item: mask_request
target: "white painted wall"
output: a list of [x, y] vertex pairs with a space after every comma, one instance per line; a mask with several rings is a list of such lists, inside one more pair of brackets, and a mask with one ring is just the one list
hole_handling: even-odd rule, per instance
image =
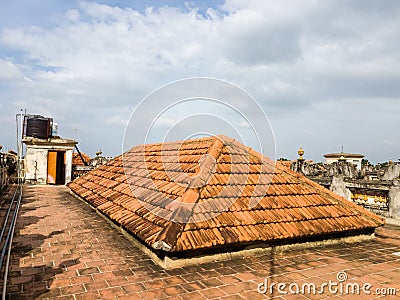
[[47, 184], [47, 167], [48, 151], [66, 151], [65, 170], [65, 183], [71, 182], [72, 168], [72, 164], [73, 146], [69, 146], [57, 144], [53, 144], [41, 145], [26, 145], [25, 166], [25, 179], [28, 181], [35, 182], [39, 184]]
[[72, 171], [72, 165], [73, 149], [71, 149], [66, 151], [66, 157], [65, 174], [65, 182], [67, 183], [71, 181]]
[[27, 181], [35, 182], [41, 184], [46, 184], [47, 180], [47, 159], [48, 149], [41, 149], [37, 148], [27, 147], [26, 151], [25, 160], [25, 172], [26, 176], [25, 177]]

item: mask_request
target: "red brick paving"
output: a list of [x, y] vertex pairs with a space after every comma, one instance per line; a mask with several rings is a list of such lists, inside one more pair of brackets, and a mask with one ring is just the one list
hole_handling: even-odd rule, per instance
[[371, 292], [378, 288], [395, 288], [400, 296], [400, 256], [392, 255], [400, 250], [400, 227], [386, 226], [377, 230], [377, 238], [371, 241], [352, 244], [333, 245], [304, 250], [288, 251], [281, 254], [276, 254], [234, 259], [230, 261], [217, 262], [169, 270], [162, 269], [128, 241], [126, 237], [95, 212], [91, 207], [70, 195], [68, 188], [61, 186], [24, 186], [25, 191], [16, 230], [8, 286], [8, 299], [191, 299], [291, 299], [383, 299], [398, 299], [399, 296], [363, 295], [334, 295], [326, 290], [323, 295], [282, 295], [275, 289], [272, 295], [268, 293], [262, 295], [257, 292], [257, 286], [267, 278], [269, 283], [313, 283], [318, 286], [331, 280], [337, 282], [336, 276], [338, 272], [346, 271], [348, 283], [372, 284]]

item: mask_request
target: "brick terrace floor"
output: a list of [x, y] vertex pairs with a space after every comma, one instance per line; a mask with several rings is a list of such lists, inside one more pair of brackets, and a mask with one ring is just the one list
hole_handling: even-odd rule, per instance
[[363, 295], [356, 296], [333, 294], [326, 289], [323, 295], [281, 295], [275, 288], [273, 294], [267, 293], [262, 295], [257, 292], [257, 286], [267, 278], [269, 283], [295, 283], [300, 286], [304, 283], [312, 283], [318, 286], [330, 280], [338, 283], [337, 272], [345, 272], [348, 278], [344, 283], [372, 284], [370, 291], [374, 293], [377, 288], [395, 288], [400, 295], [400, 256], [393, 254], [400, 251], [400, 227], [388, 225], [377, 230], [377, 238], [367, 242], [326, 246], [303, 250], [289, 251], [279, 254], [250, 257], [168, 270], [162, 269], [128, 241], [126, 237], [95, 212], [92, 208], [69, 194], [69, 188], [62, 186], [24, 186], [25, 192], [16, 229], [8, 288], [8, 299], [184, 299], [262, 299], [266, 298], [283, 299], [372, 299], [376, 298], [397, 299], [399, 296]]

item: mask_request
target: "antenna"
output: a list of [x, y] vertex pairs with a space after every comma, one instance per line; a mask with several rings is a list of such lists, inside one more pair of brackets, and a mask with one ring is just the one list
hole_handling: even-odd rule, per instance
[[344, 153], [343, 146], [342, 144], [341, 149], [341, 153]]

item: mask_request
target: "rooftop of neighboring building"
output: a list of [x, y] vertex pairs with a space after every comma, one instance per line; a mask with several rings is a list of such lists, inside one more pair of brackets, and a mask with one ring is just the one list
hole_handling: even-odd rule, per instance
[[77, 153], [79, 152], [74, 152], [73, 155], [72, 161], [72, 165], [77, 166], [82, 166], [87, 165], [90, 161], [91, 160], [90, 156], [83, 152]]
[[351, 153], [339, 152], [341, 153], [329, 153], [324, 155], [325, 158], [342, 158], [340, 157], [347, 158], [354, 158], [361, 159], [365, 157], [363, 154]]

